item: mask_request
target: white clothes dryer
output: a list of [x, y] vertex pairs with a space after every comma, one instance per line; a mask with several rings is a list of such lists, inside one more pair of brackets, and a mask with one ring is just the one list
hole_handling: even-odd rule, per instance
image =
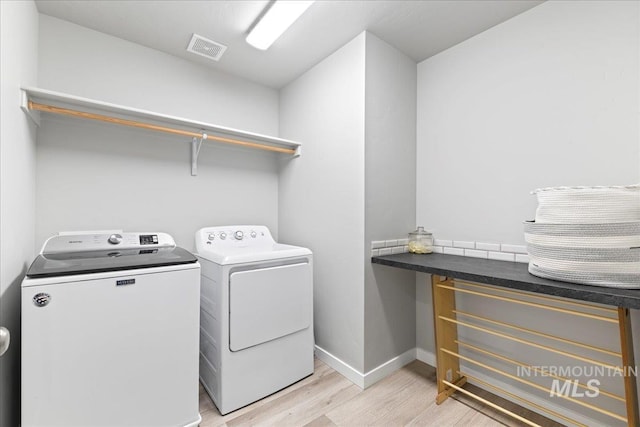
[[306, 248], [276, 243], [266, 226], [225, 226], [203, 228], [196, 233], [196, 251], [201, 265], [200, 380], [222, 415], [240, 408], [282, 389], [313, 373], [314, 365], [312, 252]]
[[47, 240], [22, 282], [22, 371], [21, 404], [22, 426], [140, 426], [195, 427], [200, 423], [198, 381], [199, 294], [200, 267], [194, 254], [176, 246], [172, 237], [164, 233], [85, 232], [60, 234]]

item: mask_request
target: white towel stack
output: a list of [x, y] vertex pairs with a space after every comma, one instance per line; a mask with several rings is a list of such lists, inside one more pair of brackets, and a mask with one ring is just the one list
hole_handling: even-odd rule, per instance
[[557, 187], [534, 190], [539, 201], [534, 222], [525, 222], [525, 239], [530, 259], [529, 272], [534, 275], [555, 280], [591, 285], [624, 288], [640, 288], [640, 184], [627, 186], [593, 187]]

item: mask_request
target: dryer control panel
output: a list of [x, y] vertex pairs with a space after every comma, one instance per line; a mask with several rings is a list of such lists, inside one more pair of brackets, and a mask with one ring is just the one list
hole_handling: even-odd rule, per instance
[[275, 242], [271, 234], [266, 226], [248, 225], [242, 225], [240, 226], [230, 226], [208, 227], [200, 229], [196, 234], [196, 249], [199, 253], [200, 251], [215, 248], [223, 250], [226, 248], [249, 247], [257, 247], [269, 245], [273, 245]]

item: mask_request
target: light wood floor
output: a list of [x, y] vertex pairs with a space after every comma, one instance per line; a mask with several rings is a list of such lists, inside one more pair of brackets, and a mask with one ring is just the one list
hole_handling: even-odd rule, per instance
[[[200, 427], [237, 426], [259, 425], [264, 426], [300, 426], [315, 427], [338, 426], [445, 426], [468, 427], [518, 426], [523, 425], [496, 411], [481, 405], [469, 398], [456, 395], [440, 405], [435, 404], [436, 387], [435, 369], [419, 361], [413, 362], [365, 390], [361, 389], [316, 358], [314, 374], [266, 398], [222, 417], [204, 390], [200, 386], [200, 412], [203, 419]], [[474, 392], [491, 401], [504, 405], [509, 409], [546, 427], [555, 427], [561, 425], [467, 384]]]

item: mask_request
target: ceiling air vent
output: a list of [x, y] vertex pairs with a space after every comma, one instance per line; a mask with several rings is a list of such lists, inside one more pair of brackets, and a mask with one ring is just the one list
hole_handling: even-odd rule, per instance
[[191, 39], [187, 48], [187, 51], [200, 55], [213, 60], [218, 61], [227, 48], [227, 46], [221, 44], [205, 38], [194, 33]]

